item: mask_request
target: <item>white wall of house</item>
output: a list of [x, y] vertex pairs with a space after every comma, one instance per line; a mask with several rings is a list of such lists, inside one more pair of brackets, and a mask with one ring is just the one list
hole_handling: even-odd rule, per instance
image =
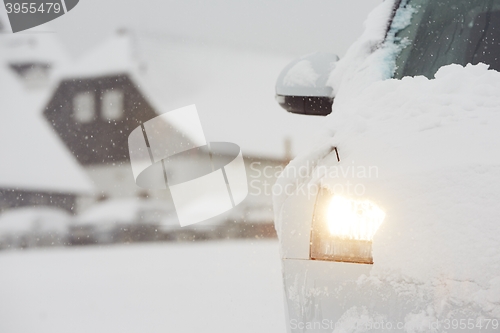
[[[84, 167], [96, 190], [95, 195], [91, 196], [79, 197], [77, 201], [77, 212], [82, 212], [104, 196], [109, 199], [114, 199], [136, 197], [147, 193], [149, 198], [170, 201], [171, 199], [169, 192], [165, 190], [143, 189], [136, 185], [130, 164], [126, 163], [116, 165], [96, 165]], [[272, 186], [275, 182], [277, 176], [284, 166], [284, 162], [277, 160], [251, 158], [245, 158], [245, 163], [249, 187], [249, 194], [245, 202], [251, 206], [267, 206], [272, 207]]]
[[96, 189], [94, 196], [77, 198], [77, 211], [82, 212], [96, 202], [100, 200], [104, 197], [110, 199], [115, 199], [137, 197], [143, 194], [147, 193], [151, 198], [165, 200], [171, 199], [167, 191], [142, 189], [136, 185], [130, 164], [126, 163], [116, 165], [94, 165], [85, 167], [85, 170], [94, 185]]

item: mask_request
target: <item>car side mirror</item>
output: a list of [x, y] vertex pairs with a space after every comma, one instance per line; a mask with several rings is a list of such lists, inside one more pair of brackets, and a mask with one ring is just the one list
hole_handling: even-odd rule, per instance
[[276, 85], [276, 99], [280, 106], [289, 112], [300, 114], [325, 116], [331, 113], [331, 109], [333, 104], [333, 88], [327, 85], [329, 77], [339, 59], [338, 56], [330, 53], [319, 52], [301, 57], [293, 61], [283, 69], [278, 78]]

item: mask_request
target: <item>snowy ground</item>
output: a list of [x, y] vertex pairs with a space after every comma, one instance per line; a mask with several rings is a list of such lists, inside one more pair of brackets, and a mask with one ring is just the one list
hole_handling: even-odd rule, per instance
[[230, 241], [200, 243], [133, 245], [128, 246], [63, 248], [51, 250], [34, 250], [0, 253], [0, 333], [28, 332], [47, 333], [149, 332], [216, 332], [220, 333], [269, 332], [285, 332], [284, 310], [278, 246], [276, 241]]

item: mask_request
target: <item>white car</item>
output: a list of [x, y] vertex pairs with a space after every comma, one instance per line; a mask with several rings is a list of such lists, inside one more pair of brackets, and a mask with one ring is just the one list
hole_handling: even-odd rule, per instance
[[323, 140], [311, 152], [292, 161], [283, 172], [273, 191], [276, 227], [280, 242], [289, 332], [492, 332], [500, 330], [500, 158], [500, 1], [450, 0], [386, 0], [369, 15], [364, 33], [340, 61], [333, 55], [313, 54], [299, 59], [288, 66], [279, 77], [276, 89], [278, 102], [290, 112], [326, 116]]

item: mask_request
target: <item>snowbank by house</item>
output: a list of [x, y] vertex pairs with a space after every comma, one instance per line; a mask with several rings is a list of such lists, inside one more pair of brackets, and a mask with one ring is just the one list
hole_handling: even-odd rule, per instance
[[29, 233], [53, 233], [53, 232], [62, 234], [67, 232], [68, 223], [71, 217], [67, 212], [60, 209], [41, 207], [31, 207], [27, 208], [19, 208], [10, 210], [0, 214], [0, 236], [6, 236], [10, 235], [17, 236]]
[[0, 214], [0, 249], [7, 249], [61, 245], [65, 243], [71, 217], [66, 211], [59, 209], [43, 207], [27, 207], [23, 208], [18, 208], [9, 210]]
[[113, 224], [152, 223], [152, 224], [159, 223], [173, 208], [170, 202], [157, 200], [133, 198], [115, 199], [98, 203], [88, 209], [74, 219], [75, 225], [90, 225]]

